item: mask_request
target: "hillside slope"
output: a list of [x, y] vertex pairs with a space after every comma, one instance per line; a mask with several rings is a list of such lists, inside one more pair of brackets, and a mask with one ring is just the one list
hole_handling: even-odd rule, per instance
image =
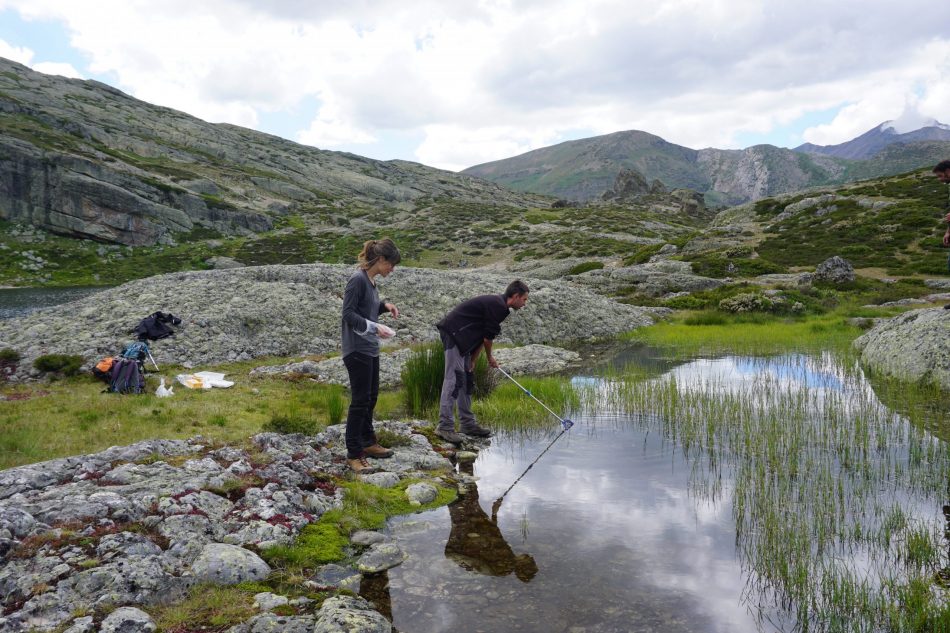
[[813, 267], [835, 254], [844, 257], [857, 268], [873, 268], [889, 275], [945, 275], [947, 251], [942, 245], [942, 236], [946, 228], [943, 218], [948, 197], [947, 185], [939, 183], [928, 168], [900, 175], [873, 179], [843, 186], [818, 188], [794, 194], [769, 197], [721, 212], [707, 231], [684, 246], [684, 258], [694, 261], [702, 272], [710, 274], [709, 266], [719, 271], [735, 268], [746, 262], [779, 268]]
[[173, 242], [175, 234], [206, 228], [225, 235], [248, 234], [272, 229], [276, 217], [351, 204], [391, 206], [407, 210], [442, 199], [517, 207], [549, 206], [550, 201], [505, 189], [489, 182], [404, 161], [380, 161], [346, 153], [325, 151], [233, 125], [209, 123], [175, 110], [145, 103], [104, 84], [41, 74], [8, 60], [0, 59], [0, 218], [65, 235], [127, 245], [142, 245]]

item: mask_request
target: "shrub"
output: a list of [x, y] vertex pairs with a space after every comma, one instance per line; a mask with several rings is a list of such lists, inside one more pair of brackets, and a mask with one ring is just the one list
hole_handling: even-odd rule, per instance
[[37, 357], [34, 361], [33, 366], [40, 371], [50, 373], [59, 373], [66, 376], [72, 376], [78, 374], [81, 366], [84, 361], [83, 357], [76, 355], [54, 354], [50, 354]]
[[756, 312], [768, 312], [773, 310], [774, 302], [769, 298], [757, 293], [743, 293], [720, 301], [719, 308], [724, 311], [733, 313]]
[[22, 357], [20, 353], [13, 349], [9, 348], [5, 348], [0, 351], [0, 364], [14, 364], [18, 362]]
[[307, 435], [314, 435], [319, 431], [314, 420], [297, 416], [279, 415], [274, 415], [268, 422], [263, 425], [262, 430], [268, 432], [274, 432], [284, 434], [293, 434], [297, 433]]
[[624, 257], [622, 262], [624, 266], [628, 266], [645, 263], [655, 254], [661, 250], [664, 244], [660, 243], [658, 244], [654, 244], [642, 246], [637, 249], [631, 254]]
[[572, 267], [567, 274], [572, 275], [576, 275], [593, 270], [604, 269], [604, 263], [597, 261], [589, 261], [580, 263]]

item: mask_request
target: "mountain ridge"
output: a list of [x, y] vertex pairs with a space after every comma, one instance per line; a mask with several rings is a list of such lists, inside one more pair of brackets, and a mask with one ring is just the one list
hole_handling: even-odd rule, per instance
[[763, 144], [739, 150], [707, 148], [697, 150], [671, 143], [653, 134], [638, 129], [564, 142], [511, 157], [469, 167], [461, 172], [490, 180], [515, 189], [586, 202], [599, 198], [623, 169], [635, 169], [648, 181], [659, 180], [669, 188], [690, 188], [704, 193], [709, 204], [733, 205], [816, 186], [822, 186], [905, 172], [939, 160], [950, 153], [950, 130], [935, 140], [926, 136], [902, 135], [898, 150], [891, 149], [885, 160], [874, 158], [892, 145], [879, 139], [876, 154], [861, 160], [853, 160], [819, 151], [800, 151]]
[[794, 148], [795, 151], [859, 160], [872, 158], [883, 149], [889, 145], [911, 143], [917, 141], [950, 141], [950, 127], [934, 120], [930, 124], [907, 132], [898, 132], [894, 125], [895, 121], [886, 121], [849, 141], [839, 144], [823, 146], [806, 143]]

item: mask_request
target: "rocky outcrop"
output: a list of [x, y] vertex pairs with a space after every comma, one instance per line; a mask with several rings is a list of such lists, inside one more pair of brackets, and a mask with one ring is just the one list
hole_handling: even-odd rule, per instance
[[[185, 441], [148, 441], [95, 454], [59, 459], [0, 472], [0, 633], [28, 630], [48, 631], [72, 625], [79, 630], [95, 630], [92, 614], [117, 608], [101, 622], [101, 631], [155, 630], [151, 617], [136, 607], [177, 601], [199, 582], [223, 585], [266, 579], [272, 570], [257, 553], [278, 545], [290, 544], [305, 526], [318, 520], [324, 512], [342, 506], [343, 491], [328, 482], [345, 474], [343, 426], [338, 424], [315, 436], [264, 434], [252, 437], [252, 448], [207, 446], [201, 437]], [[447, 469], [450, 465], [417, 430], [417, 422], [376, 422], [377, 428], [404, 437], [392, 458], [377, 462], [392, 479], [427, 478], [426, 471]], [[300, 617], [301, 630], [389, 630], [389, 623], [362, 599], [340, 597], [313, 616]], [[398, 546], [379, 538], [341, 579], [394, 566], [405, 558]], [[262, 611], [288, 602], [285, 597], [261, 593], [257, 601]], [[432, 502], [433, 484], [415, 483], [428, 489], [407, 494], [407, 501]], [[270, 622], [259, 622], [263, 614], [234, 631], [257, 631]], [[347, 622], [370, 622], [374, 628], [345, 628]], [[323, 577], [321, 590], [336, 584]]]
[[857, 339], [854, 344], [861, 353], [861, 360], [875, 372], [905, 381], [934, 383], [950, 391], [950, 310], [931, 308], [911, 311], [882, 322]]
[[689, 262], [673, 260], [661, 260], [644, 264], [623, 267], [598, 269], [570, 277], [572, 283], [592, 288], [601, 293], [615, 293], [621, 291], [632, 291], [652, 297], [657, 297], [676, 292], [693, 292], [715, 288], [724, 284], [725, 280], [714, 279], [695, 275]]
[[549, 206], [551, 200], [528, 194], [520, 194], [479, 179], [404, 161], [380, 161], [341, 152], [324, 151], [233, 125], [208, 123], [180, 112], [139, 101], [102, 83], [42, 74], [14, 62], [0, 58], [0, 219], [29, 223], [55, 233], [129, 245], [147, 245], [172, 241], [175, 234], [197, 228], [212, 229], [228, 236], [272, 229], [274, 218], [300, 210], [337, 209], [347, 202], [414, 209], [417, 201], [445, 198], [461, 201], [516, 206]]
[[214, 204], [197, 193], [178, 188], [163, 187], [142, 174], [123, 171], [121, 167], [88, 158], [51, 152], [16, 138], [0, 137], [0, 218], [25, 223], [59, 234], [130, 245], [146, 245], [171, 241], [174, 233], [190, 231], [200, 225], [227, 234], [267, 231], [273, 227], [273, 220], [262, 212]]
[[[354, 267], [342, 265], [313, 264], [294, 266], [271, 266], [168, 274], [132, 282], [64, 305], [38, 311], [21, 318], [0, 320], [0, 348], [13, 348], [23, 355], [20, 372], [29, 371], [36, 356], [52, 353], [80, 354], [91, 364], [105, 356], [117, 354], [130, 339], [129, 331], [144, 317], [156, 311], [171, 312], [184, 320], [176, 335], [152, 344], [152, 353], [158, 363], [200, 365], [265, 356], [296, 356], [322, 354], [339, 351], [342, 293]], [[529, 306], [507, 317], [498, 342], [538, 343], [606, 337], [653, 323], [646, 309], [621, 304], [562, 281], [526, 280], [531, 290]], [[436, 340], [435, 323], [459, 302], [478, 294], [501, 293], [514, 276], [481, 271], [451, 272], [399, 267], [389, 278], [379, 279], [380, 294], [393, 300], [402, 311], [399, 320], [383, 317], [398, 333], [389, 346]]]
[[635, 200], [651, 193], [656, 194], [666, 193], [667, 189], [660, 180], [656, 179], [650, 184], [643, 175], [635, 169], [623, 168], [618, 174], [614, 183], [613, 188], [607, 191], [601, 196], [602, 200], [612, 202], [622, 202]]

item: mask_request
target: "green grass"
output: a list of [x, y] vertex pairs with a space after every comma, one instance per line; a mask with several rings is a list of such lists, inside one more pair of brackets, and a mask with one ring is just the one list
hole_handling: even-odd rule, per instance
[[[153, 395], [158, 383], [158, 376], [148, 376], [148, 390], [144, 395], [125, 395], [102, 393], [105, 384], [85, 375], [67, 378], [48, 384], [0, 385], [0, 393], [9, 399], [0, 409], [0, 469], [66, 456], [89, 453], [150, 438], [184, 439], [200, 434], [217, 443], [242, 443], [277, 418], [296, 420], [315, 432], [341, 420], [349, 400], [340, 387], [275, 377], [252, 378], [247, 375], [253, 366], [280, 362], [276, 359], [258, 359], [253, 362], [229, 364], [216, 368], [236, 383], [230, 389], [191, 390], [176, 384], [174, 397], [160, 398]], [[375, 410], [379, 418], [392, 417], [401, 411], [401, 398], [398, 392], [382, 392]], [[166, 384], [183, 369], [165, 367]]]
[[862, 331], [858, 328], [848, 324], [845, 318], [836, 314], [816, 316], [803, 319], [792, 319], [760, 314], [727, 316], [719, 313], [686, 313], [672, 320], [636, 330], [621, 337], [622, 339], [671, 349], [680, 356], [687, 356], [726, 353], [754, 355], [807, 350], [845, 349]]
[[383, 488], [355, 481], [339, 482], [344, 491], [343, 508], [325, 512], [318, 522], [305, 527], [293, 545], [270, 548], [262, 554], [269, 564], [280, 567], [312, 568], [325, 563], [343, 560], [347, 555], [348, 536], [359, 529], [375, 530], [384, 527], [386, 520], [393, 516], [428, 510], [448, 504], [456, 498], [457, 490], [452, 486], [437, 485], [438, 495], [433, 502], [420, 506], [411, 506], [404, 492], [408, 486], [422, 480], [416, 479], [404, 479], [394, 488]]
[[[492, 391], [489, 397], [473, 402], [473, 410], [480, 423], [494, 429], [503, 429], [514, 431], [529, 429], [550, 424], [557, 425], [557, 421], [552, 415], [515, 385], [506, 379]], [[542, 402], [562, 418], [569, 417], [569, 412], [575, 409], [579, 403], [578, 397], [569, 380], [565, 378], [520, 376], [515, 379]]]
[[[433, 415], [433, 411], [437, 409], [444, 377], [444, 350], [441, 343], [432, 343], [418, 346], [405, 364], [401, 373], [403, 401], [407, 412], [413, 416], [425, 418]], [[484, 354], [480, 354], [475, 364], [475, 391], [473, 395], [476, 399], [483, 397], [491, 390], [492, 380], [488, 371], [487, 361]]]

